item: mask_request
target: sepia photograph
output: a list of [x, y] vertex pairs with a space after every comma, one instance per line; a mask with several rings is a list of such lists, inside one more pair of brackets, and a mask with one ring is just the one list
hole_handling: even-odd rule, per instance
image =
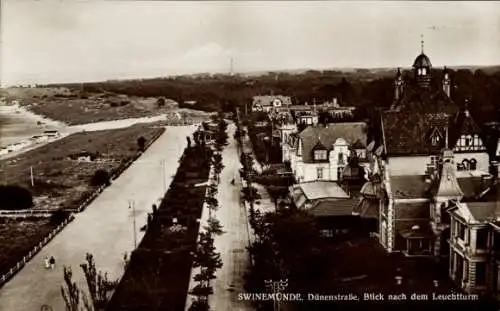
[[222, 1], [0, 0], [0, 311], [224, 311], [443, 310], [500, 311], [500, 1]]

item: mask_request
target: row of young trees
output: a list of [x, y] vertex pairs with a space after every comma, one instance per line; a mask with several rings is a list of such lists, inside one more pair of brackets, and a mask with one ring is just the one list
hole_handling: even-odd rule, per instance
[[[277, 291], [276, 287], [268, 288], [269, 284], [275, 282], [287, 283], [287, 292], [299, 292], [303, 293], [320, 292], [323, 280], [328, 276], [329, 266], [331, 262], [327, 246], [321, 236], [315, 218], [308, 213], [291, 208], [263, 214], [255, 209], [256, 200], [260, 199], [256, 189], [252, 185], [258, 178], [253, 166], [254, 160], [251, 154], [242, 152], [240, 159], [242, 166], [241, 174], [247, 185], [242, 190], [242, 199], [249, 204], [249, 222], [254, 234], [254, 240], [248, 250], [252, 259], [252, 264], [246, 276], [245, 283], [245, 291], [254, 292]], [[262, 301], [254, 303], [257, 310], [270, 310], [276, 307], [273, 302]], [[241, 145], [245, 133], [239, 126], [235, 138]], [[303, 307], [307, 309], [306, 303]]]
[[227, 144], [227, 123], [224, 119], [222, 113], [213, 118], [216, 124], [215, 137], [215, 151], [212, 155], [211, 164], [213, 171], [213, 177], [209, 182], [205, 201], [209, 214], [207, 224], [200, 233], [199, 240], [193, 255], [193, 267], [200, 270], [194, 277], [196, 284], [190, 293], [196, 297], [189, 308], [190, 311], [206, 311], [210, 310], [209, 301], [209, 296], [214, 293], [210, 282], [216, 278], [215, 272], [222, 267], [222, 261], [220, 253], [216, 251], [214, 244], [214, 237], [224, 234], [224, 232], [219, 220], [215, 217], [215, 213], [219, 208], [217, 197], [218, 186], [220, 179], [220, 175], [224, 167], [222, 163], [222, 150]]

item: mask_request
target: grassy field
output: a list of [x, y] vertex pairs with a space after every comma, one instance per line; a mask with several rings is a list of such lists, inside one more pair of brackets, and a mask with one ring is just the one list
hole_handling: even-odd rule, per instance
[[[34, 196], [35, 208], [42, 209], [56, 209], [70, 207], [77, 207], [83, 198], [93, 191], [95, 187], [91, 186], [89, 182], [95, 171], [99, 169], [104, 169], [111, 173], [115, 172], [122, 165], [132, 158], [139, 152], [137, 143], [137, 139], [142, 135], [149, 142], [165, 130], [161, 127], [143, 124], [139, 124], [123, 129], [76, 133], [18, 156], [0, 161], [0, 184], [17, 184], [30, 189]], [[82, 154], [91, 154], [94, 158], [90, 160], [78, 157]], [[30, 170], [33, 166], [34, 187], [31, 186]]]
[[0, 218], [0, 247], [3, 249], [0, 252], [0, 275], [4, 274], [26, 255], [29, 251], [49, 234], [53, 230], [59, 225], [59, 223], [51, 222], [50, 218], [31, 218], [24, 219]]
[[36, 113], [47, 117], [51, 119], [65, 122], [70, 125], [82, 124], [103, 121], [152, 116], [163, 114], [168, 114], [173, 120], [180, 115], [183, 119], [198, 118], [205, 118], [207, 114], [204, 112], [194, 110], [178, 108], [178, 104], [172, 100], [166, 99], [164, 106], [159, 107], [157, 103], [158, 98], [153, 97], [145, 98], [107, 93], [94, 94], [82, 93], [78, 91], [71, 91], [65, 88], [11, 88], [0, 90], [0, 98], [3, 97], [9, 102], [17, 99], [21, 105]]

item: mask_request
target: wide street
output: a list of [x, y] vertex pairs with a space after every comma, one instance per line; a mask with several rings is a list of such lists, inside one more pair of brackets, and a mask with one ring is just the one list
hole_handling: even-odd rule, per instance
[[[244, 275], [250, 263], [249, 255], [246, 248], [249, 244], [248, 226], [247, 216], [243, 206], [244, 205], [240, 205], [240, 181], [238, 171], [240, 167], [239, 158], [236, 141], [233, 137], [235, 130], [235, 126], [232, 122], [228, 127], [228, 143], [223, 152], [223, 163], [225, 167], [220, 176], [220, 183], [218, 189], [218, 200], [220, 208], [216, 213], [216, 217], [221, 223], [225, 232], [223, 235], [215, 237], [215, 244], [217, 251], [221, 253], [221, 257], [223, 262], [223, 267], [215, 273], [217, 277], [213, 284], [214, 293], [210, 298], [210, 306], [211, 310], [252, 310], [249, 302], [241, 301], [238, 300], [238, 294], [244, 292]], [[231, 181], [234, 177], [236, 181], [235, 185], [231, 185]]]
[[[90, 251], [94, 256], [98, 269], [109, 273], [112, 280], [121, 276], [123, 272], [123, 255], [132, 251], [134, 247], [133, 219], [136, 218], [137, 244], [144, 234], [138, 230], [146, 223], [147, 212], [151, 212], [152, 203], [157, 203], [169, 185], [178, 167], [178, 161], [187, 143], [186, 138], [195, 130], [195, 126], [168, 127], [166, 131], [156, 142], [109, 187], [81, 213], [76, 215], [76, 219], [71, 223], [46, 246], [17, 274], [0, 290], [0, 311], [14, 311], [39, 310], [44, 305], [50, 305], [54, 311], [65, 310], [64, 302], [61, 295], [61, 287], [63, 283], [63, 266], [72, 266], [74, 279], [80, 286], [84, 286], [85, 282], [80, 264], [84, 262], [86, 253]], [[56, 269], [46, 270], [43, 265], [45, 256], [54, 256], [56, 260]], [[227, 206], [222, 202], [221, 219], [229, 231], [231, 224], [223, 214], [224, 208], [238, 210], [237, 206]], [[235, 148], [232, 144], [225, 153], [235, 153]], [[135, 214], [128, 203], [135, 205]], [[165, 160], [165, 173], [161, 161]], [[231, 164], [226, 161], [224, 164], [230, 168]], [[227, 308], [215, 308], [220, 311]]]

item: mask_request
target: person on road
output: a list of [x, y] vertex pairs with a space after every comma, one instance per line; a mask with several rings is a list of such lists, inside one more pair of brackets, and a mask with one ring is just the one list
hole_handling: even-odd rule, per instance
[[54, 269], [55, 265], [55, 259], [52, 255], [49, 260], [51, 270], [52, 269]]
[[49, 257], [47, 256], [44, 261], [45, 265], [46, 270], [47, 269], [50, 268]]

